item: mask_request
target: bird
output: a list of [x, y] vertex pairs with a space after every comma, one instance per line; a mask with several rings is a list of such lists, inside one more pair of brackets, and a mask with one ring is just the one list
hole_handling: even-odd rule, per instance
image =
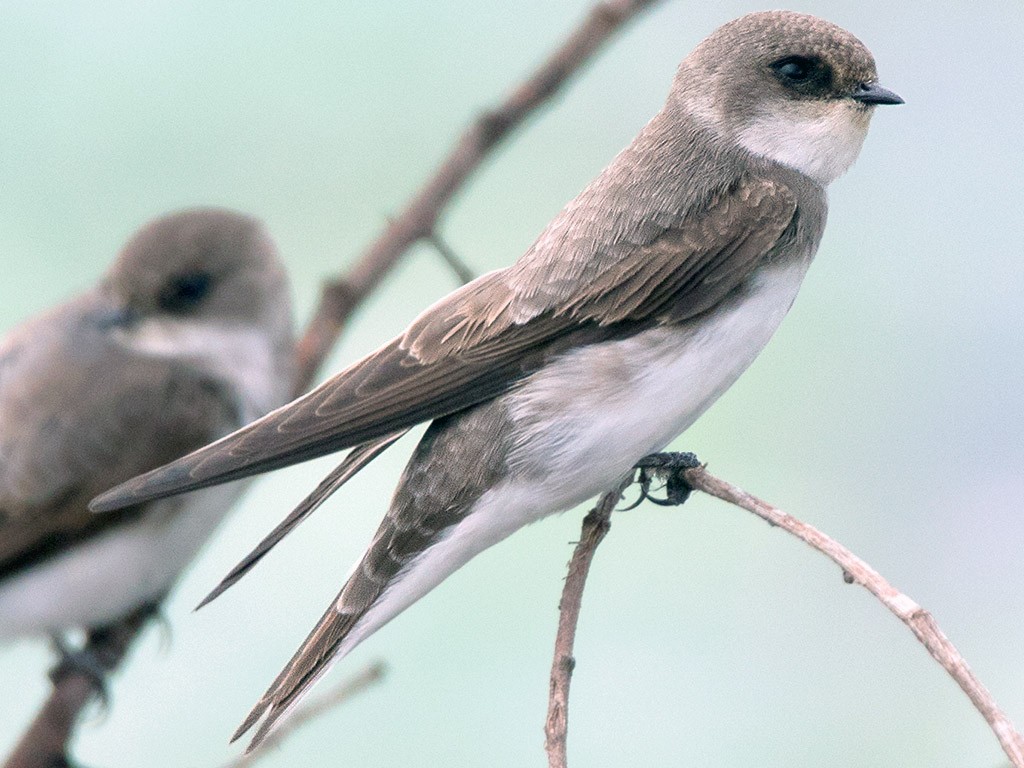
[[132, 236], [97, 285], [12, 329], [0, 339], [0, 640], [51, 635], [68, 663], [102, 682], [102, 660], [77, 655], [61, 638], [72, 629], [96, 635], [132, 615], [157, 605], [217, 526], [245, 485], [238, 483], [174, 498], [131, 505], [114, 514], [99, 517], [88, 510], [88, 501], [105, 488], [185, 454], [269, 412], [293, 397], [294, 343], [289, 281], [271, 237], [258, 219], [225, 209], [211, 207], [182, 210], [150, 221]]
[[[641, 457], [662, 449], [692, 424], [746, 369], [767, 343], [790, 308], [821, 239], [827, 212], [826, 188], [857, 159], [875, 107], [904, 101], [880, 84], [873, 55], [853, 34], [825, 20], [787, 10], [746, 14], [716, 29], [681, 62], [663, 108], [588, 186], [559, 213], [515, 264], [479, 277], [426, 309], [398, 337], [285, 407], [188, 456], [111, 490], [92, 502], [101, 511], [257, 474], [351, 447], [357, 465], [418, 422], [430, 422], [402, 474], [386, 514], [368, 548], [314, 629], [234, 734], [235, 739], [256, 727], [249, 749], [255, 748], [334, 663], [479, 553], [531, 522], [567, 510], [620, 484]], [[230, 577], [237, 577], [337, 487], [353, 468], [343, 463]]]

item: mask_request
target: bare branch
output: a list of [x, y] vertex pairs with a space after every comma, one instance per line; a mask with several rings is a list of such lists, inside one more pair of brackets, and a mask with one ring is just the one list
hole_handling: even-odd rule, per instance
[[[97, 693], [96, 681], [82, 671], [63, 671], [55, 677], [51, 694], [4, 764], [3, 768], [52, 768], [68, 764], [66, 756], [71, 735], [83, 711]], [[104, 668], [113, 671], [122, 661], [133, 642], [154, 613], [154, 606], [148, 605], [116, 624], [88, 635], [84, 650], [98, 660]]]
[[868, 564], [844, 546], [822, 532], [735, 486], [710, 474], [702, 466], [683, 471], [684, 479], [691, 487], [740, 507], [795, 536], [826, 556], [842, 568], [844, 580], [863, 586], [910, 629], [931, 655], [949, 673], [989, 724], [1014, 767], [1024, 768], [1024, 739], [997, 704], [987, 689], [974, 675], [963, 657], [939, 628], [933, 616], [908, 596], [898, 590]]
[[462, 285], [473, 280], [475, 276], [471, 268], [437, 232], [432, 232], [425, 238], [434, 248]]
[[80, 713], [95, 694], [95, 686], [91, 679], [83, 675], [69, 675], [53, 688], [52, 693], [38, 713], [5, 763], [3, 768], [52, 768], [64, 759], [67, 741]]
[[573, 553], [559, 604], [559, 621], [550, 676], [548, 712], [545, 727], [545, 747], [548, 757], [549, 768], [567, 768], [566, 748], [567, 738], [569, 689], [575, 664], [573, 653], [575, 634], [587, 575], [597, 547], [610, 529], [610, 517], [624, 490], [632, 481], [628, 478], [619, 488], [604, 495], [584, 519], [580, 539]]
[[381, 680], [386, 673], [386, 665], [380, 661], [375, 661], [358, 674], [342, 682], [330, 691], [299, 708], [262, 742], [257, 749], [223, 765], [222, 768], [247, 768], [272, 751], [302, 726], [353, 698]]
[[482, 114], [461, 136], [435, 172], [395, 218], [389, 221], [382, 233], [362, 254], [344, 277], [327, 283], [322, 292], [320, 304], [299, 346], [298, 392], [303, 392], [310, 386], [321, 363], [336, 341], [353, 309], [375, 287], [414, 243], [433, 234], [444, 209], [490, 152], [527, 118], [557, 93], [573, 75], [583, 67], [615, 32], [658, 0], [608, 0], [593, 7], [582, 22], [544, 63], [496, 107]]
[[[712, 475], [702, 466], [694, 466], [693, 454], [654, 454], [639, 461], [641, 498], [666, 503], [649, 496], [649, 477], [656, 474], [665, 480], [669, 498], [682, 504], [687, 495], [680, 481], [691, 490], [698, 490], [742, 508], [797, 537], [839, 565], [845, 581], [863, 586], [910, 629], [933, 657], [957, 683], [989, 724], [1005, 753], [1015, 768], [1024, 768], [1024, 740], [984, 686], [974, 675], [963, 657], [943, 633], [930, 613], [892, 585], [863, 560], [826, 534], [733, 485]], [[574, 666], [572, 650], [586, 576], [596, 548], [611, 525], [607, 518], [629, 483], [606, 495], [584, 520], [581, 539], [573, 555], [559, 608], [560, 615], [551, 675], [548, 716], [545, 729], [549, 768], [566, 768], [566, 744], [569, 678]]]

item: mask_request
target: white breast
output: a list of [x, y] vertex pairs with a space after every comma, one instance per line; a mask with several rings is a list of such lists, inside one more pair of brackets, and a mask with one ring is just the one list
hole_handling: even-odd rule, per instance
[[781, 266], [765, 266], [755, 273], [745, 293], [737, 295], [710, 312], [682, 326], [653, 329], [624, 340], [588, 346], [567, 354], [528, 379], [510, 398], [511, 414], [518, 425], [510, 461], [513, 479], [539, 485], [539, 497], [552, 499], [547, 512], [575, 505], [611, 487], [642, 456], [661, 449], [693, 423], [748, 367], [772, 336], [794, 300], [810, 260]]

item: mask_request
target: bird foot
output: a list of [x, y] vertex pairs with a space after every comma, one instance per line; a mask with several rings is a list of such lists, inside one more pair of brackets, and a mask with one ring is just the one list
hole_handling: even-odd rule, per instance
[[73, 648], [62, 636], [56, 635], [51, 639], [58, 656], [58, 661], [50, 671], [48, 676], [55, 686], [64, 678], [70, 675], [82, 675], [92, 682], [102, 706], [105, 710], [109, 701], [109, 696], [107, 688], [107, 677], [110, 669], [101, 656], [88, 646], [79, 649]]
[[[635, 503], [624, 509], [631, 510], [646, 500], [661, 506], [677, 506], [683, 504], [688, 498], [692, 490], [685, 478], [685, 471], [702, 465], [695, 454], [688, 452], [665, 452], [647, 455], [636, 463], [637, 476], [635, 481], [639, 486], [640, 494]], [[662, 481], [666, 497], [660, 498], [651, 495], [652, 484], [656, 480]]]

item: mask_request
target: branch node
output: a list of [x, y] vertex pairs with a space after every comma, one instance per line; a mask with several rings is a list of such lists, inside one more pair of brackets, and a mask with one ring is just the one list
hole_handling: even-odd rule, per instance
[[436, 230], [432, 229], [425, 238], [434, 248], [462, 285], [472, 281], [475, 277], [473, 271], [468, 265], [442, 237]]
[[338, 278], [327, 281], [322, 288], [322, 299], [329, 313], [334, 317], [345, 318], [361, 298], [352, 284], [344, 278]]

